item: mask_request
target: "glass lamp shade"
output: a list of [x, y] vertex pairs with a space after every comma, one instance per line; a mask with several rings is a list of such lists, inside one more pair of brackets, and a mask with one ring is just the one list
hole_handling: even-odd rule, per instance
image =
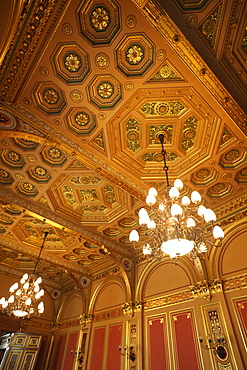
[[196, 223], [194, 219], [189, 217], [187, 220], [187, 224], [186, 222], [187, 226], [188, 227], [195, 227], [196, 225]]
[[150, 220], [149, 216], [147, 215], [148, 216], [143, 216], [139, 217], [139, 224], [141, 225], [145, 225], [149, 224]]
[[216, 216], [214, 212], [210, 209], [208, 209], [210, 208], [206, 209], [204, 214], [204, 218], [207, 223], [211, 221], [216, 221]]
[[201, 196], [199, 192], [195, 191], [194, 190], [191, 194], [191, 201], [196, 204], [200, 202], [201, 202]]
[[138, 242], [139, 240], [139, 235], [137, 231], [138, 230], [132, 230], [130, 233], [129, 238], [130, 242]]
[[156, 202], [156, 197], [153, 195], [148, 195], [146, 198], [146, 203], [150, 206], [154, 205]]
[[198, 208], [197, 212], [199, 216], [203, 216], [205, 214], [206, 208], [206, 207], [202, 205], [201, 204]]
[[36, 281], [34, 283], [35, 287], [36, 286], [42, 282], [42, 278], [40, 277], [38, 277]]
[[151, 220], [147, 225], [148, 229], [155, 229], [156, 228], [156, 224], [154, 220]]
[[180, 256], [182, 256], [190, 252], [194, 247], [194, 242], [186, 239], [171, 239], [167, 241], [162, 243], [161, 247], [160, 247], [162, 251], [170, 256], [170, 258], [174, 258]]
[[183, 196], [181, 200], [183, 205], [186, 206], [188, 206], [190, 203], [190, 198], [187, 196]]
[[216, 225], [215, 227], [214, 225], [213, 231], [213, 235], [215, 239], [223, 238], [224, 236], [224, 232], [220, 226]]
[[183, 183], [180, 179], [176, 179], [174, 182], [174, 187], [178, 189], [179, 190], [183, 189]]
[[170, 198], [175, 198], [179, 197], [180, 194], [178, 189], [176, 187], [172, 187], [169, 191], [169, 194]]
[[182, 215], [183, 213], [183, 211], [180, 205], [178, 204], [174, 204], [176, 203], [172, 204], [171, 209], [171, 214], [174, 218], [174, 216]]
[[157, 190], [153, 187], [151, 187], [148, 192], [148, 195], [155, 196], [156, 197], [158, 193], [157, 194]]
[[23, 317], [27, 315], [29, 313], [26, 311], [20, 310], [16, 310], [12, 313], [17, 317]]

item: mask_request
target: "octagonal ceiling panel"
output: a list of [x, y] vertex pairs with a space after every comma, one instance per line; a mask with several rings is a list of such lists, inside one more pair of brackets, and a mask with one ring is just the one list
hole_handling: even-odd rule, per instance
[[41, 82], [37, 83], [35, 87], [33, 92], [33, 96], [36, 106], [43, 111], [48, 114], [59, 114], [64, 108], [66, 104], [66, 101], [64, 91], [51, 81], [46, 81], [48, 82]]
[[118, 31], [120, 27], [119, 6], [116, 1], [110, 0], [105, 0], [100, 2], [96, 0], [86, 0], [81, 2], [81, 4], [77, 12], [79, 22], [79, 26], [80, 34], [88, 39], [93, 45], [98, 44], [106, 44], [110, 43]]
[[120, 70], [127, 76], [139, 76], [144, 74], [153, 63], [154, 53], [154, 45], [145, 34], [133, 34], [131, 35], [126, 35], [118, 46], [116, 50], [117, 65]]
[[66, 116], [66, 122], [69, 129], [74, 133], [78, 135], [89, 135], [94, 131], [97, 126], [96, 120], [96, 116], [89, 110], [85, 107], [80, 107], [76, 108], [71, 108]]
[[99, 108], [111, 108], [115, 106], [119, 102], [122, 97], [122, 86], [120, 82], [116, 78], [111, 75], [96, 75], [90, 83], [88, 87], [89, 98], [91, 102], [95, 104]]
[[87, 52], [81, 48], [78, 44], [74, 43], [70, 43], [68, 44], [64, 43], [60, 43], [57, 47], [52, 58], [54, 67], [56, 73], [64, 82], [69, 83], [78, 83], [82, 82], [89, 72], [90, 70], [89, 60], [89, 56]]

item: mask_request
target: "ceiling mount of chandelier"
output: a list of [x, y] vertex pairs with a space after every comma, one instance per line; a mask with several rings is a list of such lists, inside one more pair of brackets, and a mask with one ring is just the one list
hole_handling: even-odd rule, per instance
[[44, 303], [40, 299], [44, 294], [44, 290], [40, 288], [39, 284], [42, 282], [42, 278], [36, 276], [36, 271], [37, 267], [46, 238], [47, 238], [48, 232], [45, 232], [43, 240], [38, 257], [36, 261], [34, 269], [32, 274], [28, 275], [27, 273], [24, 274], [19, 283], [15, 283], [9, 288], [10, 296], [7, 300], [3, 296], [0, 300], [1, 311], [5, 312], [9, 315], [13, 315], [18, 318], [26, 318], [30, 319], [31, 317], [38, 316], [44, 312]]
[[[220, 226], [216, 224], [216, 215], [211, 209], [207, 208], [201, 204], [201, 196], [199, 192], [193, 191], [190, 196], [180, 196], [180, 192], [183, 188], [183, 182], [179, 179], [175, 180], [173, 186], [170, 186], [168, 174], [168, 167], [166, 161], [166, 152], [164, 148], [164, 135], [160, 133], [159, 137], [162, 148], [161, 153], [163, 157], [164, 167], [163, 167], [166, 178], [166, 187], [159, 196], [155, 188], [151, 187], [146, 198], [147, 208], [141, 208], [139, 212], [139, 225], [144, 228], [145, 238], [145, 244], [143, 247], [143, 254], [148, 255], [152, 255], [154, 259], [161, 260], [168, 254], [171, 258], [177, 258], [188, 253], [194, 258], [207, 252], [208, 246], [213, 245], [217, 247], [221, 245], [224, 233]], [[129, 236], [130, 242], [138, 243], [140, 238], [137, 230], [132, 230]], [[214, 242], [210, 241], [211, 235], [209, 234], [213, 234]], [[143, 236], [143, 229], [141, 233]]]

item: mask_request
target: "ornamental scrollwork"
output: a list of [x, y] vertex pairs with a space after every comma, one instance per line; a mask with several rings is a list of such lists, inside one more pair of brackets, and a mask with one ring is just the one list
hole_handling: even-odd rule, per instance
[[213, 279], [215, 280], [208, 281], [204, 280], [199, 282], [194, 286], [190, 287], [191, 291], [192, 294], [194, 298], [203, 297], [207, 300], [209, 301], [211, 300], [212, 294], [214, 294], [222, 291], [222, 281], [219, 279]]

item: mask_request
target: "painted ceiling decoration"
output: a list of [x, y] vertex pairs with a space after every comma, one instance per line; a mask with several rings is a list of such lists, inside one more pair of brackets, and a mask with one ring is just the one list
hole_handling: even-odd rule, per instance
[[[133, 282], [133, 265], [143, 258], [140, 249], [134, 249], [128, 238], [129, 232], [135, 228], [142, 234], [138, 221], [138, 211], [143, 206], [150, 184], [161, 190], [165, 185], [159, 135], [164, 134], [167, 162], [171, 179], [180, 178], [184, 181], [183, 195], [189, 195], [196, 189], [202, 196], [204, 205], [215, 210], [219, 224], [227, 228], [232, 219], [232, 203], [237, 217], [242, 217], [242, 210], [247, 200], [247, 147], [246, 143], [247, 121], [242, 96], [246, 96], [246, 10], [243, 3], [236, 5], [236, 1], [193, 1], [181, 0], [152, 2], [144, 0], [76, 0], [40, 1], [31, 1], [29, 11], [19, 25], [18, 31], [10, 41], [2, 60], [0, 80], [0, 246], [1, 259], [0, 269], [13, 268], [18, 260], [18, 273], [33, 267], [43, 233], [49, 231], [39, 270], [51, 291], [70, 291], [80, 280], [81, 274], [95, 281], [112, 272], [123, 273], [126, 280]], [[201, 46], [207, 44], [207, 51], [234, 83], [233, 90], [227, 88], [225, 74], [217, 74], [184, 33], [187, 29]], [[176, 25], [169, 13], [170, 9], [176, 10]]]

